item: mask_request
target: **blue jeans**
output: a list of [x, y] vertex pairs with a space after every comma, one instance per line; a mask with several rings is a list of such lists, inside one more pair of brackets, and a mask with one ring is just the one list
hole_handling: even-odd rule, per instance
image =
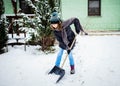
[[[63, 54], [63, 50], [64, 51], [61, 47], [60, 50], [57, 56], [56, 62], [55, 65], [59, 67], [60, 65], [61, 59]], [[69, 61], [70, 65], [74, 65], [74, 61], [73, 56], [71, 51], [68, 56], [69, 57]]]

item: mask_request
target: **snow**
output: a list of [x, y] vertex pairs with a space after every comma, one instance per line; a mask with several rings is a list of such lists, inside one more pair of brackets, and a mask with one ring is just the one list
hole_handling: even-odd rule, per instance
[[[62, 80], [58, 83], [57, 84], [55, 83], [59, 76], [52, 74], [48, 75], [48, 73], [54, 65], [59, 48], [57, 44], [55, 47], [56, 49], [55, 53], [51, 53], [47, 54], [44, 53], [39, 50], [39, 46], [27, 46], [27, 51], [24, 51], [24, 46], [12, 46], [14, 47], [9, 46], [9, 51], [5, 53], [0, 55], [0, 86], [120, 86], [120, 53], [119, 55], [120, 49], [120, 36], [113, 35], [101, 36], [83, 36], [79, 35], [78, 37], [77, 35], [77, 41], [76, 46], [72, 52], [73, 52], [73, 56], [74, 56], [76, 73], [73, 75], [70, 74], [70, 72], [69, 62], [68, 58], [63, 68], [63, 70], [64, 68], [66, 73]], [[64, 52], [61, 64], [66, 54], [66, 52]]]

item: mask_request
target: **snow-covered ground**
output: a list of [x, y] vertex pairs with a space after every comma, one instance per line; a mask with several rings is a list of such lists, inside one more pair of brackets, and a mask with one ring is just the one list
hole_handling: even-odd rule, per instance
[[[0, 86], [120, 86], [120, 36], [114, 36], [116, 35], [110, 36], [79, 36], [81, 35], [77, 36], [77, 41], [76, 46], [72, 52], [75, 60], [75, 64], [76, 72], [74, 75], [70, 75], [70, 70], [68, 58], [63, 68], [64, 70], [65, 68], [66, 73], [62, 80], [58, 83], [57, 84], [55, 83], [59, 76], [55, 75], [56, 74], [48, 75], [48, 73], [54, 65], [56, 58], [59, 49], [57, 45], [55, 46], [56, 50], [55, 53], [45, 54], [44, 53], [39, 51], [39, 46], [31, 46], [27, 47], [27, 51], [25, 53], [24, 48], [24, 46], [15, 46], [13, 47], [9, 46], [9, 52], [0, 55]], [[63, 58], [64, 58], [66, 53], [64, 53]]]

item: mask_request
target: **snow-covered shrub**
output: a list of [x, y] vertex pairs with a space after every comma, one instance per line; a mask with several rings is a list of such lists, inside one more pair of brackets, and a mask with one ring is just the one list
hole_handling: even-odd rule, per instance
[[0, 52], [2, 50], [5, 45], [7, 41], [7, 35], [5, 27], [5, 20], [6, 19], [2, 18], [3, 13], [4, 15], [4, 5], [3, 0], [0, 0]]
[[[55, 41], [53, 34], [50, 28], [50, 26], [49, 19], [52, 12], [56, 10], [57, 11], [60, 13], [60, 0], [33, 0], [35, 1], [31, 0], [25, 0], [28, 5], [31, 6], [32, 10], [34, 10], [34, 14], [35, 14], [33, 18], [27, 17], [29, 16], [24, 14], [23, 16], [23, 20], [24, 26], [29, 28], [35, 29], [33, 30], [35, 31], [31, 32], [30, 33], [32, 37], [31, 39], [35, 39], [33, 40], [36, 41], [40, 44], [38, 45], [41, 45], [41, 48], [43, 51], [51, 49], [50, 48], [50, 46], [54, 45], [54, 41]], [[30, 30], [32, 29], [28, 29]]]

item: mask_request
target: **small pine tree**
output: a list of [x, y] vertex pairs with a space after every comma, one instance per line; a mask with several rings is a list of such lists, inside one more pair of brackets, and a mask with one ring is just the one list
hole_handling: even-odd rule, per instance
[[1, 22], [0, 20], [0, 50], [2, 50], [2, 49], [5, 45], [5, 44], [7, 41], [7, 36], [5, 28], [5, 23], [3, 19]]
[[7, 40], [7, 34], [5, 28], [5, 20], [1, 18], [1, 17], [4, 13], [4, 5], [3, 0], [0, 0], [0, 51], [2, 50], [5, 45], [5, 44]]
[[39, 44], [40, 42], [41, 48], [43, 51], [48, 50], [49, 50], [51, 45], [54, 45], [54, 41], [55, 41], [52, 30], [50, 28], [50, 24], [49, 22], [50, 16], [53, 11], [57, 11], [60, 12], [60, 0], [39, 0], [41, 1], [37, 0], [33, 1], [34, 0], [30, 1], [32, 0], [26, 0], [26, 3], [28, 3], [28, 5], [32, 7], [32, 11], [33, 10], [35, 15], [34, 18], [30, 19], [28, 17], [24, 16], [24, 24], [27, 25], [29, 26], [27, 27], [31, 27], [32, 25], [32, 29], [33, 27], [35, 31], [36, 29], [37, 35], [36, 33], [32, 33], [36, 35], [33, 36], [37, 36], [35, 38], [37, 42], [38, 40]]
[[5, 11], [4, 4], [3, 0], [0, 0], [0, 17], [1, 19], [1, 15], [4, 14]]

